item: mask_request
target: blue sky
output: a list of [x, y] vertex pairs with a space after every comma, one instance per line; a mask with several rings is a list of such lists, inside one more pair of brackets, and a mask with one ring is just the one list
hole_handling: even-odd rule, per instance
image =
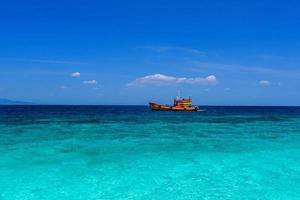
[[216, 1], [212, 0], [200, 1], [161, 1], [154, 0], [148, 1], [68, 1], [64, 0], [42, 1], [1, 1], [0, 14], [0, 98], [28, 101], [44, 104], [145, 104], [151, 101], [170, 103], [180, 88], [182, 96], [192, 96], [195, 104], [216, 105], [300, 105], [300, 50], [300, 4], [296, 1]]

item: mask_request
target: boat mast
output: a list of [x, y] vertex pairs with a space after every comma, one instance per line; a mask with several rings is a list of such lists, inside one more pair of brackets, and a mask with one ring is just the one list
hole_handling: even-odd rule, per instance
[[176, 98], [177, 100], [180, 99], [180, 90], [178, 90], [177, 93], [178, 93]]

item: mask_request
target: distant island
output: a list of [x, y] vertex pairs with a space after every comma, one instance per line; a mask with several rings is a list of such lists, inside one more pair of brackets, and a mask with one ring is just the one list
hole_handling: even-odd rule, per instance
[[0, 99], [0, 105], [35, 105], [35, 103], [29, 102], [18, 101], [14, 100], [6, 99]]

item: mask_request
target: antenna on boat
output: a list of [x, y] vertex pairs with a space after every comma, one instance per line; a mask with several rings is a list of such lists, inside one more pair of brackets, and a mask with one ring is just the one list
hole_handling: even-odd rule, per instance
[[178, 95], [177, 93], [177, 99], [180, 99], [180, 90], [177, 91]]

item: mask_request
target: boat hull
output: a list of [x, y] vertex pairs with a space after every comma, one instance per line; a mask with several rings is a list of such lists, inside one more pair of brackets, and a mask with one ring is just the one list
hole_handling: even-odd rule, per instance
[[175, 106], [171, 106], [159, 105], [161, 104], [151, 102], [150, 104], [149, 102], [149, 107], [150, 105], [151, 110], [156, 111], [197, 111], [200, 109], [196, 106], [187, 107]]
[[193, 106], [191, 107], [172, 107], [172, 111], [187, 111], [185, 112], [194, 111], [198, 111], [199, 108], [197, 106]]
[[171, 107], [169, 106], [162, 105], [155, 103], [149, 103], [150, 108], [155, 111], [170, 111], [171, 109]]

